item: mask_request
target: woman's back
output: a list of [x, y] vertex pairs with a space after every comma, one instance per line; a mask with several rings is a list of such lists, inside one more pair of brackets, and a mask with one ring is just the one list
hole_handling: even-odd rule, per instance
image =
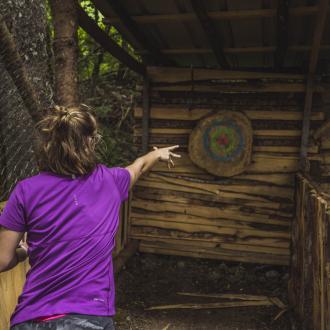
[[5, 209], [0, 218], [0, 224], [10, 229], [28, 233], [29, 256], [31, 268], [27, 274], [26, 282], [14, 313], [11, 319], [11, 325], [47, 315], [62, 313], [76, 313], [96, 315], [115, 315], [114, 304], [114, 287], [111, 252], [114, 246], [114, 238], [118, 225], [119, 210], [121, 202], [127, 198], [130, 182], [130, 174], [125, 168], [110, 168], [98, 163], [92, 172], [73, 179], [69, 177], [43, 171], [39, 174], [21, 181], [15, 187]]

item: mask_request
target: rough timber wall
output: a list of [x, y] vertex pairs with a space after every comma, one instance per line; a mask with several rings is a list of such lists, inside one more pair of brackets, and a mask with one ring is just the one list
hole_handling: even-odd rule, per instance
[[292, 306], [297, 319], [296, 329], [305, 330], [326, 330], [330, 329], [330, 252], [329, 248], [330, 242], [330, 224], [329, 199], [310, 179], [298, 173], [296, 180], [296, 191], [295, 195], [296, 205], [296, 215], [293, 222], [292, 235], [292, 245], [291, 276], [289, 288], [290, 305]]
[[[176, 161], [176, 168], [169, 170], [166, 164], [161, 163], [139, 182], [133, 193], [130, 236], [141, 240], [140, 250], [148, 252], [210, 258], [258, 263], [287, 265], [289, 261], [290, 230], [294, 209], [294, 174], [298, 168], [303, 106], [303, 94], [240, 94], [204, 95], [195, 91], [186, 93], [152, 93], [150, 114], [149, 147], [179, 144], [182, 158]], [[195, 166], [191, 161], [187, 152], [187, 145], [190, 132], [201, 118], [217, 112], [219, 110], [231, 110], [244, 112], [252, 122], [253, 130], [253, 146], [252, 163], [242, 174], [229, 178], [216, 177]], [[135, 110], [136, 124], [135, 133], [137, 146], [141, 144], [141, 126], [142, 108], [138, 105]], [[313, 108], [311, 123], [312, 130], [323, 122], [324, 115], [317, 103]], [[319, 146], [312, 143], [309, 147], [309, 158], [318, 160]]]

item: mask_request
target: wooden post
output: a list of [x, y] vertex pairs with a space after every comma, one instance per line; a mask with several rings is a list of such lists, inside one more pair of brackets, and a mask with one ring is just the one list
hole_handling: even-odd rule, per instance
[[148, 77], [144, 77], [143, 92], [143, 106], [142, 127], [142, 150], [143, 154], [147, 153], [148, 149], [149, 141], [149, 127], [150, 107], [150, 82]]
[[312, 103], [314, 88], [315, 71], [316, 71], [318, 59], [321, 43], [323, 33], [328, 11], [329, 0], [320, 0], [318, 8], [318, 13], [316, 19], [316, 25], [314, 31], [312, 47], [310, 58], [307, 80], [307, 86], [306, 91], [304, 112], [303, 127], [302, 137], [301, 141], [300, 164], [300, 169], [305, 172], [308, 170], [308, 166], [307, 151], [309, 134], [310, 122], [310, 117], [312, 109]]

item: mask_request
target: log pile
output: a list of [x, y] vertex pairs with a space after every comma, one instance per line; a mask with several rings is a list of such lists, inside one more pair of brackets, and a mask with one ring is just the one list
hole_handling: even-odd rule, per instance
[[330, 329], [330, 253], [329, 249], [330, 243], [330, 214], [329, 209], [330, 201], [310, 180], [301, 175], [297, 175], [296, 192], [296, 215], [293, 222], [292, 235], [292, 252], [291, 267], [290, 292], [290, 303], [294, 308], [299, 323], [297, 328], [303, 330], [325, 330]]
[[[164, 162], [157, 164], [150, 173], [139, 181], [133, 194], [130, 233], [131, 237], [141, 240], [140, 250], [147, 252], [266, 264], [288, 265], [290, 256], [290, 240], [291, 224], [294, 211], [294, 176], [298, 168], [302, 123], [303, 95], [294, 94], [258, 93], [206, 94], [195, 89], [189, 93], [153, 90], [153, 82], [150, 92], [149, 131], [149, 148], [179, 144], [182, 157], [176, 161], [176, 167], [169, 170]], [[230, 178], [215, 177], [193, 164], [190, 159], [187, 148], [189, 135], [199, 120], [215, 113], [220, 110], [241, 111], [251, 120], [253, 131], [252, 162], [243, 173]], [[139, 103], [135, 109], [135, 144], [141, 148], [143, 107]], [[316, 102], [311, 117], [311, 127], [312, 131], [324, 121], [324, 114], [320, 106]], [[153, 68], [153, 78], [170, 80], [186, 79], [187, 72], [176, 77], [158, 73]], [[319, 145], [311, 143], [308, 150], [309, 159], [319, 160]]]

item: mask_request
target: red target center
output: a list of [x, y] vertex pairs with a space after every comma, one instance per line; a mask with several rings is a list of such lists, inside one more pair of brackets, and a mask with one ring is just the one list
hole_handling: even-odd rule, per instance
[[225, 146], [227, 145], [229, 141], [228, 142], [228, 138], [225, 134], [221, 134], [217, 139], [217, 144], [221, 146]]

